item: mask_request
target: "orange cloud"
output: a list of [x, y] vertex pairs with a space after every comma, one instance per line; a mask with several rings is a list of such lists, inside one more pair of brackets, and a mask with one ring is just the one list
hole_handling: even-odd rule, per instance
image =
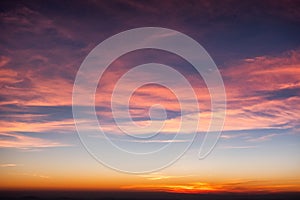
[[10, 122], [0, 121], [1, 128], [0, 129], [1, 132], [36, 132], [55, 131], [61, 130], [63, 131], [70, 130], [74, 130], [74, 121], [72, 120], [66, 120], [64, 121], [59, 121], [39, 122], [20, 122], [16, 121], [14, 122]]
[[219, 192], [222, 190], [219, 190], [208, 184], [209, 183], [195, 182], [197, 183], [193, 183], [184, 185], [171, 185], [173, 184], [167, 185], [154, 184], [152, 185], [141, 185], [125, 186], [121, 187], [121, 189], [138, 190], [157, 191], [169, 192], [182, 193], [200, 193], [215, 192]]
[[120, 189], [138, 190], [145, 191], [158, 191], [180, 193], [194, 193], [198, 194], [205, 193], [224, 193], [228, 192], [233, 193], [247, 192], [248, 193], [271, 192], [285, 192], [292, 191], [290, 192], [300, 191], [300, 188], [297, 181], [275, 181], [267, 180], [269, 181], [263, 180], [243, 180], [245, 181], [219, 182], [212, 183], [204, 182], [194, 182], [183, 184], [147, 184], [124, 186]]

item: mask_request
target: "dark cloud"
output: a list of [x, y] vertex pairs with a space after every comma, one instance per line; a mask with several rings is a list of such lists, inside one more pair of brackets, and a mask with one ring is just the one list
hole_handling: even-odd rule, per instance
[[300, 97], [300, 88], [287, 88], [283, 89], [275, 90], [272, 91], [260, 92], [267, 100], [280, 100], [287, 99], [293, 97]]
[[14, 104], [11, 104], [7, 105], [2, 105], [0, 111], [1, 109], [0, 119], [8, 121], [12, 121], [16, 120], [26, 122], [26, 121], [33, 122], [52, 121], [68, 119], [72, 119], [72, 107], [70, 106], [23, 106]]

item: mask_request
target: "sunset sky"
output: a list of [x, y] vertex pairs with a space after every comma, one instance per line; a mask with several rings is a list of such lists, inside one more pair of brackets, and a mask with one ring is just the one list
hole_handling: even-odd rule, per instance
[[[288, 0], [284, 1], [152, 1], [74, 1], [6, 1], [0, 1], [0, 190], [23, 189], [134, 190], [199, 193], [203, 192], [286, 191], [300, 191], [300, 30], [300, 2]], [[125, 173], [110, 168], [102, 164], [90, 155], [80, 140], [75, 127], [72, 111], [72, 91], [77, 71], [87, 55], [101, 42], [111, 36], [127, 30], [140, 27], [161, 27], [175, 30], [190, 36], [204, 47], [214, 61], [222, 76], [226, 90], [227, 106], [226, 117], [223, 131], [217, 144], [211, 153], [204, 159], [198, 159], [198, 152], [210, 121], [211, 111], [210, 95], [204, 82], [190, 63], [174, 54], [161, 50], [147, 49], [130, 52], [121, 56], [111, 64], [100, 80], [95, 98], [97, 116], [103, 130], [114, 138], [116, 143], [128, 149], [137, 147], [154, 148], [162, 147], [173, 138], [180, 123], [180, 117], [183, 112], [190, 119], [200, 119], [197, 136], [194, 142], [181, 158], [171, 165], [152, 173], [136, 174]], [[126, 72], [136, 66], [148, 63], [160, 63], [174, 68], [184, 75], [193, 87], [201, 112], [195, 112], [186, 101], [186, 110], [181, 112], [177, 96], [170, 89], [154, 84], [148, 84], [137, 89], [130, 99], [130, 113], [135, 123], [145, 127], [149, 122], [149, 108], [155, 104], [162, 104], [166, 110], [166, 119], [161, 119], [161, 113], [156, 110], [152, 111], [157, 121], [165, 121], [166, 125], [158, 138], [153, 138], [145, 144], [137, 140], [128, 142], [114, 121], [110, 106], [112, 92], [118, 80]], [[184, 96], [187, 91], [181, 84], [174, 83], [174, 87]], [[180, 144], [190, 133], [187, 128], [180, 139], [172, 141]], [[94, 132], [87, 119], [81, 119], [88, 131]], [[146, 79], [148, 73], [137, 73], [135, 78]], [[129, 90], [131, 84], [122, 85], [122, 90]], [[122, 162], [122, 157], [118, 157], [121, 166], [129, 164]], [[104, 153], [112, 157], [116, 155], [108, 151]], [[148, 134], [147, 129], [136, 134]], [[95, 141], [104, 139], [95, 136]], [[124, 118], [123, 125], [128, 126]]]

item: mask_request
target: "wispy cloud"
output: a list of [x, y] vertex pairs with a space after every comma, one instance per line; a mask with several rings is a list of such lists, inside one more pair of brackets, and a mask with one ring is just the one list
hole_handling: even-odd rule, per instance
[[266, 134], [268, 135], [264, 135], [259, 137], [249, 139], [246, 141], [253, 142], [261, 142], [265, 141], [270, 140], [274, 137], [278, 136], [280, 134]]
[[[299, 79], [297, 71], [300, 65], [299, 51], [295, 50], [276, 56], [264, 56], [241, 60], [236, 63], [232, 63], [221, 72], [224, 77], [228, 102], [226, 119], [224, 130], [243, 130], [277, 128], [291, 128], [300, 123], [298, 117], [300, 108], [297, 109], [299, 98], [297, 94], [289, 94], [298, 90]], [[8, 117], [0, 119], [1, 131], [6, 133], [19, 131], [42, 132], [53, 130], [75, 130], [70, 110], [70, 118], [56, 120], [47, 118], [47, 111], [43, 113], [17, 113], [13, 115], [11, 108], [6, 108], [7, 105], [16, 104], [21, 110], [29, 106], [36, 106], [36, 109], [42, 109], [46, 106], [60, 109], [56, 106], [71, 106], [72, 82], [61, 75], [54, 79], [46, 74], [33, 70], [22, 73], [22, 69], [16, 70], [5, 65], [1, 69], [0, 83], [3, 87], [0, 93], [3, 100], [2, 109], [8, 113]], [[180, 108], [175, 95], [167, 89], [154, 85], [148, 85], [137, 90], [131, 98], [131, 114], [137, 124], [143, 126], [150, 123], [148, 107], [159, 101], [166, 108], [168, 115], [162, 133], [173, 133], [177, 131], [181, 121]], [[116, 62], [116, 72], [110, 70], [102, 80], [103, 85], [100, 89], [101, 98], [96, 98], [97, 105], [102, 109], [96, 110], [100, 120], [106, 121], [102, 125], [103, 130], [112, 133], [119, 133], [120, 129], [112, 123], [113, 117], [110, 111], [110, 103], [111, 97], [110, 92], [113, 88], [115, 82], [127, 68], [122, 68], [124, 62]], [[193, 113], [193, 107], [187, 106], [188, 110], [183, 111], [183, 114], [191, 120], [200, 120], [198, 131], [206, 131], [211, 118], [210, 104], [204, 104], [202, 99], [209, 100], [209, 95], [206, 90], [197, 90], [197, 96], [201, 111], [200, 113]], [[224, 139], [232, 139], [243, 135], [222, 135]], [[197, 77], [189, 76], [193, 85], [199, 82]], [[184, 88], [178, 84], [179, 91], [185, 94]], [[123, 87], [124, 91], [131, 88], [127, 83]], [[256, 140], [266, 140], [270, 137], [262, 137]], [[125, 119], [123, 126], [129, 126]], [[189, 105], [188, 97], [184, 104]], [[189, 130], [185, 130], [187, 134], [195, 129]], [[13, 117], [14, 121], [8, 121]], [[120, 101], [120, 106], [124, 106]], [[145, 134], [141, 130], [140, 134]]]
[[28, 136], [20, 134], [14, 133], [1, 133], [0, 137], [1, 137], [0, 143], [0, 147], [3, 148], [18, 148], [22, 149], [27, 148], [38, 148], [55, 147], [59, 147], [70, 146], [70, 144], [66, 144], [49, 140], [33, 137]]
[[139, 176], [145, 178], [146, 178], [146, 179], [155, 181], [157, 180], [172, 179], [177, 179], [187, 177], [189, 177], [189, 175], [179, 176], [181, 175], [165, 175], [161, 173], [151, 173], [153, 174], [141, 175]]
[[225, 146], [221, 146], [218, 148], [225, 149], [253, 149], [259, 147], [257, 146], [250, 146], [244, 145], [246, 146], [232, 146], [228, 145], [228, 146], [223, 145]]
[[300, 90], [298, 87], [299, 78], [298, 74], [300, 63], [299, 50], [290, 51], [278, 56], [263, 56], [254, 58], [250, 60], [248, 59], [239, 62], [235, 64], [232, 63], [230, 67], [221, 71], [225, 79], [225, 84], [227, 93], [228, 105], [227, 119], [225, 125], [226, 130], [280, 127], [285, 128], [292, 127], [299, 122], [296, 115], [299, 115], [296, 102], [299, 101], [299, 94], [294, 92]]
[[[86, 41], [86, 36], [92, 33], [84, 32], [84, 29], [77, 29], [78, 23], [70, 24], [66, 29], [64, 18], [60, 16], [59, 21], [27, 6], [21, 6], [1, 14], [1, 18], [9, 33], [1, 36], [9, 44], [3, 47], [6, 53], [1, 58], [0, 78], [2, 105], [9, 104], [50, 106], [65, 105], [70, 106], [74, 79], [78, 68], [88, 51], [92, 49], [91, 42]], [[228, 103], [227, 117], [224, 130], [241, 130], [259, 128], [273, 128], [285, 123], [284, 129], [290, 127], [299, 122], [296, 119], [299, 114], [297, 110], [298, 93], [292, 94], [299, 90], [299, 79], [298, 74], [300, 63], [299, 50], [293, 50], [276, 56], [263, 55], [234, 61], [221, 68], [222, 75], [225, 81]], [[180, 119], [175, 113], [179, 113], [180, 109], [176, 96], [166, 89], [155, 85], [148, 85], [137, 90], [131, 100], [131, 115], [140, 125], [149, 123], [148, 107], [155, 102], [159, 102], [171, 113], [167, 121], [169, 125], [164, 132], [174, 132]], [[114, 62], [108, 71], [104, 74], [98, 91], [100, 95], [96, 96], [96, 103], [106, 108], [97, 112], [101, 120], [112, 121], [110, 110], [111, 93], [117, 80], [128, 70], [133, 63], [140, 64], [152, 58], [156, 59], [155, 55], [139, 57], [140, 53]], [[169, 55], [159, 59], [164, 63], [171, 64], [176, 68], [181, 69], [195, 88], [201, 112], [194, 115], [190, 119], [201, 119], [199, 131], [204, 131], [210, 120], [210, 111], [209, 93], [202, 80], [184, 68], [176, 64], [184, 62]], [[214, 12], [214, 6], [209, 3], [201, 8], [207, 15], [214, 18], [227, 13], [233, 8], [220, 9], [220, 12]], [[151, 13], [161, 14], [157, 8], [146, 6], [139, 3], [127, 2], [125, 4], [136, 12], [136, 9]], [[174, 84], [181, 94], [187, 97], [183, 104], [188, 105], [184, 113], [190, 114], [194, 109], [189, 103], [189, 98], [183, 86]], [[17, 45], [10, 35], [17, 37], [20, 32], [29, 33], [31, 40], [22, 40]], [[114, 11], [111, 7], [107, 7], [94, 2], [96, 8], [107, 11]], [[271, 14], [285, 18], [290, 18], [277, 10]], [[190, 14], [196, 15], [199, 11], [194, 9], [192, 4], [186, 5], [191, 9]], [[125, 91], [131, 88], [129, 83], [121, 88]], [[110, 125], [110, 131], [118, 132], [118, 128]], [[44, 34], [52, 30], [51, 38]], [[162, 7], [173, 6], [163, 2]], [[33, 49], [25, 48], [36, 44]], [[139, 74], [140, 77], [144, 77], [148, 74]], [[58, 42], [61, 48], [55, 48]], [[47, 43], [47, 48], [41, 45]], [[19, 48], [12, 49], [11, 46], [15, 46]], [[73, 55], [69, 52], [78, 52]], [[246, 9], [241, 5], [241, 9]], [[276, 10], [276, 6], [271, 8]], [[181, 13], [173, 13], [177, 15]]]
[[21, 173], [18, 175], [33, 177], [44, 179], [50, 179], [51, 177], [46, 175], [34, 173]]
[[220, 137], [223, 139], [228, 140], [237, 138], [246, 137], [250, 135], [247, 133], [235, 133], [229, 134], [223, 133]]
[[6, 164], [0, 164], [0, 167], [6, 167], [4, 168], [9, 167], [16, 167], [17, 165], [18, 164], [8, 163]]

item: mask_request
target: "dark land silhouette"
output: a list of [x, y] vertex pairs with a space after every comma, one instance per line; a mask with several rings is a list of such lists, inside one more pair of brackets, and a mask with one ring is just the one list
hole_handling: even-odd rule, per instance
[[156, 192], [137, 192], [103, 191], [0, 191], [0, 198], [6, 200], [27, 200], [31, 199], [36, 200], [45, 200], [56, 199], [75, 200], [79, 199], [88, 200], [172, 200], [236, 200], [296, 200], [300, 200], [300, 192], [278, 193], [228, 193], [194, 194], [178, 193]]

